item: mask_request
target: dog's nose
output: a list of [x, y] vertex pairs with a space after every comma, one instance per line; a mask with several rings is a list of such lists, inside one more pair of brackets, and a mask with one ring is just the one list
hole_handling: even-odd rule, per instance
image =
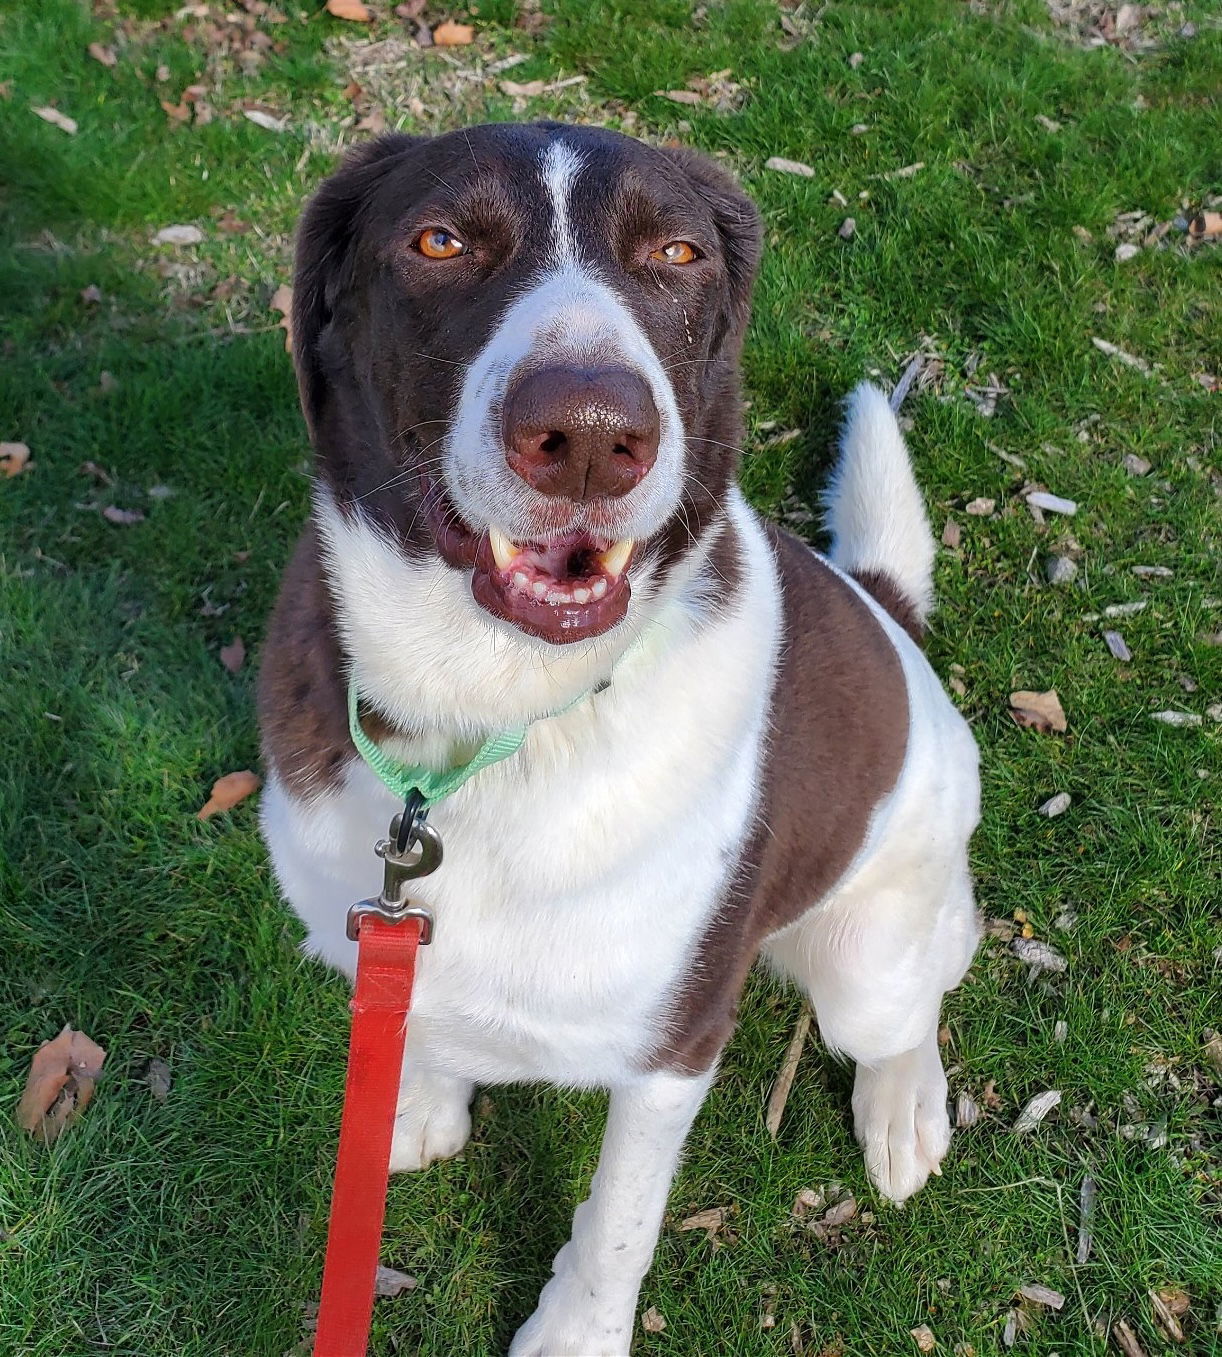
[[626, 494], [640, 482], [656, 461], [660, 435], [660, 417], [648, 384], [641, 375], [625, 367], [584, 368], [558, 365], [535, 370], [512, 382], [503, 406], [503, 432], [508, 464], [524, 481], [543, 494], [581, 501]]

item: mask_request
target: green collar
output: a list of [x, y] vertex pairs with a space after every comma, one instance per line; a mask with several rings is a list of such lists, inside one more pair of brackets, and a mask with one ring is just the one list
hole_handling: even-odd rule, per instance
[[[515, 754], [520, 748], [531, 723], [499, 732], [489, 736], [470, 760], [451, 769], [439, 771], [422, 766], [404, 763], [389, 756], [371, 739], [361, 726], [358, 709], [359, 699], [355, 678], [350, 678], [348, 689], [349, 731], [357, 751], [388, 789], [404, 802], [414, 790], [422, 796], [426, 809], [452, 794], [478, 772]], [[609, 681], [581, 694], [560, 711], [538, 719], [547, 719], [564, 714], [585, 698], [609, 687]]]

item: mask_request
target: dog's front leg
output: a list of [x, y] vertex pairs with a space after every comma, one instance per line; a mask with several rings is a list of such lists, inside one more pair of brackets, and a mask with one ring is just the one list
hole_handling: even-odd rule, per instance
[[650, 1074], [612, 1090], [607, 1127], [589, 1198], [576, 1209], [572, 1237], [557, 1255], [535, 1313], [518, 1332], [510, 1348], [510, 1357], [624, 1357], [630, 1349], [639, 1287], [651, 1261], [670, 1186], [687, 1133], [711, 1083], [712, 1072], [693, 1077], [664, 1073]]

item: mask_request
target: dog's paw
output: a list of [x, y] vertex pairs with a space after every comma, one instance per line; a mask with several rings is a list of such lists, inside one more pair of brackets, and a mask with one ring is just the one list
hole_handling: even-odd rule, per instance
[[900, 1204], [922, 1187], [931, 1174], [940, 1174], [940, 1164], [949, 1147], [951, 1131], [947, 1109], [947, 1082], [935, 1047], [931, 1053], [922, 1048], [891, 1060], [876, 1069], [858, 1066], [852, 1102], [856, 1135], [862, 1147], [869, 1176], [881, 1195]]
[[611, 1299], [594, 1287], [562, 1273], [550, 1279], [544, 1289], [535, 1312], [516, 1334], [509, 1350], [509, 1357], [627, 1357], [631, 1344], [635, 1312], [635, 1297]]
[[419, 1171], [438, 1161], [454, 1157], [465, 1147], [471, 1132], [470, 1100], [471, 1086], [447, 1079], [444, 1085], [439, 1081], [406, 1091], [395, 1121], [389, 1169], [391, 1173]]

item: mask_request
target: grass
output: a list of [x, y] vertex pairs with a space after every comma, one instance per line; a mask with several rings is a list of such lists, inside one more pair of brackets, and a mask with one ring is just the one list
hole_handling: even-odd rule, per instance
[[[1165, 1350], [1146, 1292], [1173, 1284], [1190, 1292], [1186, 1353], [1221, 1352], [1219, 1076], [1202, 1055], [1207, 1026], [1222, 1026], [1218, 804], [1220, 724], [1168, 728], [1149, 713], [1222, 700], [1218, 400], [1194, 376], [1222, 371], [1219, 247], [1148, 249], [1120, 264], [1107, 230], [1119, 213], [1143, 208], [1160, 222], [1222, 190], [1216, 121], [1222, 37], [1210, 5], [1147, 21], [1157, 47], [1086, 49], [1035, 0], [837, 3], [785, 12], [803, 37], [790, 51], [773, 3], [554, 0], [540, 29], [508, 0], [483, 1], [475, 48], [371, 66], [367, 32], [291, 3], [261, 64], [249, 71], [161, 0], [121, 0], [118, 18], [63, 0], [0, 11], [0, 296], [5, 297], [0, 438], [29, 443], [35, 468], [0, 485], [0, 670], [5, 676], [5, 753], [0, 779], [0, 1103], [13, 1107], [35, 1047], [69, 1021], [108, 1047], [107, 1072], [89, 1113], [49, 1152], [0, 1124], [0, 1353], [5, 1357], [276, 1357], [296, 1350], [319, 1276], [347, 1029], [344, 985], [295, 953], [300, 930], [275, 895], [250, 803], [204, 825], [193, 817], [214, 777], [258, 760], [251, 692], [264, 618], [307, 501], [307, 449], [270, 293], [288, 278], [289, 236], [302, 199], [354, 134], [350, 74], [392, 124], [425, 129], [479, 119], [552, 114], [614, 122], [723, 154], [763, 206], [769, 240], [747, 360], [751, 431], [744, 483], [763, 509], [791, 513], [817, 491], [841, 394], [866, 371], [891, 381], [918, 347], [942, 359], [933, 385], [911, 398], [912, 444], [937, 527], [954, 516], [964, 543], [940, 552], [933, 662], [957, 678], [984, 755], [985, 807], [973, 859], [985, 916], [1025, 919], [1068, 958], [1068, 973], [1034, 981], [995, 938], [947, 1006], [952, 1091], [981, 1098], [990, 1079], [1004, 1104], [956, 1139], [947, 1173], [900, 1213], [873, 1203], [847, 1121], [847, 1074], [814, 1048], [804, 1058], [777, 1144], [763, 1130], [763, 1106], [798, 1008], [793, 996], [758, 981], [670, 1199], [674, 1220], [709, 1205], [737, 1205], [737, 1241], [724, 1249], [668, 1226], [641, 1297], [668, 1320], [636, 1348], [654, 1354], [906, 1354], [912, 1326], [996, 1354], [1016, 1286], [1038, 1280], [1067, 1294], [1063, 1312], [1033, 1311], [1017, 1352], [1102, 1353], [1093, 1321], [1126, 1315], [1149, 1354]], [[464, 1158], [392, 1185], [384, 1259], [420, 1277], [418, 1291], [376, 1307], [374, 1354], [495, 1354], [529, 1311], [597, 1155], [602, 1100], [563, 1091], [491, 1089]], [[790, 1223], [797, 1191], [834, 1180], [849, 1185], [867, 1209], [832, 1250]], [[1004, 711], [1011, 688], [1056, 686], [1070, 715], [1064, 738], [1017, 730]], [[747, 94], [738, 112], [679, 106], [653, 94], [728, 67]], [[513, 80], [589, 78], [526, 103], [463, 73], [513, 52], [526, 55]], [[1024, 476], [993, 449], [1024, 458], [1027, 477], [1079, 502], [1078, 515], [1037, 528], [1018, 494]], [[206, 125], [171, 125], [159, 102], [199, 79], [217, 115]], [[1117, 663], [1087, 615], [1135, 599], [1149, 606], [1118, 622], [1135, 658]], [[1078, 1192], [1087, 1173], [1100, 1187], [1089, 1261], [1075, 1265]], [[988, 420], [963, 395], [970, 364], [1009, 388]], [[1052, 1087], [1064, 1101], [1031, 1135], [1009, 1131], [1025, 1100]], [[1071, 587], [1046, 586], [1042, 558], [1059, 549], [1080, 558]], [[153, 247], [151, 233], [173, 222], [204, 228], [199, 247]], [[1095, 335], [1160, 366], [1150, 379], [1096, 351]], [[154, 1055], [174, 1070], [166, 1103], [151, 1098], [142, 1071]], [[245, 98], [290, 117], [278, 135], [239, 116]], [[54, 100], [81, 125], [70, 137], [28, 111]], [[252, 660], [230, 676], [216, 652], [240, 633]], [[765, 171], [774, 154], [809, 162], [813, 179]], [[1073, 794], [1070, 812], [1049, 821], [1035, 807], [1059, 789]], [[146, 513], [131, 527], [103, 520], [108, 503]], [[117, 46], [113, 69], [85, 54], [91, 40]], [[998, 501], [988, 519], [962, 513], [977, 495]], [[1135, 578], [1133, 564], [1167, 565], [1172, 578]], [[1125, 473], [1129, 452], [1153, 464], [1148, 476]], [[251, 228], [226, 234], [225, 208]]]

